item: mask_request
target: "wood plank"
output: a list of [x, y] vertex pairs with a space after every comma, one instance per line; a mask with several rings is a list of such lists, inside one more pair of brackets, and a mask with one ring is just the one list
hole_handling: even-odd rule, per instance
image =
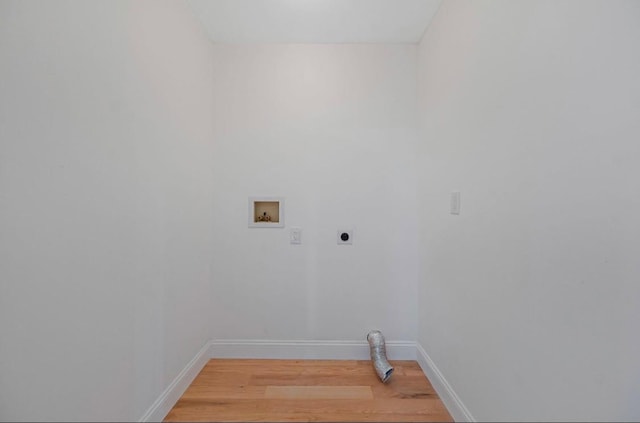
[[438, 398], [437, 394], [434, 389], [424, 376], [420, 377], [406, 377], [401, 380], [392, 378], [386, 384], [378, 383], [372, 385], [372, 391], [376, 399], [389, 398]]
[[414, 421], [418, 422], [437, 421], [452, 421], [439, 399], [435, 398], [428, 400], [396, 400], [390, 401], [358, 400], [268, 400], [223, 402], [213, 401], [190, 402], [172, 410], [166, 421], [202, 421], [200, 416], [209, 416], [203, 420], [216, 421], [322, 421], [333, 422], [366, 421]]
[[[308, 386], [312, 385], [323, 386], [330, 386], [335, 385], [336, 379], [336, 375], [320, 374], [287, 374], [279, 375], [270, 373], [266, 374], [253, 375], [249, 380], [249, 384], [255, 386]], [[371, 375], [357, 375], [346, 377], [340, 380], [342, 386], [353, 386], [372, 385], [378, 381], [377, 376]]]
[[185, 392], [181, 398], [185, 400], [213, 400], [236, 399], [264, 399], [266, 387], [262, 386], [227, 386], [213, 385], [211, 386], [200, 384], [190, 386]]
[[328, 399], [343, 400], [348, 399], [369, 400], [373, 400], [373, 394], [370, 386], [267, 386], [265, 392], [264, 398], [269, 399], [294, 400], [319, 400]]

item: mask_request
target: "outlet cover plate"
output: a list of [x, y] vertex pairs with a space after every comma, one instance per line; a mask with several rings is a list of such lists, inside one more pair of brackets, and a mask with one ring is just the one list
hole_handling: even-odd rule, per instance
[[292, 227], [290, 230], [290, 244], [301, 244], [302, 242], [301, 237], [302, 229], [298, 227]]

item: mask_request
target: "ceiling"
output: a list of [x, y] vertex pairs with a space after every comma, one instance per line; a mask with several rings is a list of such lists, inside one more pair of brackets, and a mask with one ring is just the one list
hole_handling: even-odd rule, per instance
[[438, 9], [442, 0], [188, 0], [191, 7], [212, 40], [218, 43], [414, 43], [419, 42], [427, 26]]

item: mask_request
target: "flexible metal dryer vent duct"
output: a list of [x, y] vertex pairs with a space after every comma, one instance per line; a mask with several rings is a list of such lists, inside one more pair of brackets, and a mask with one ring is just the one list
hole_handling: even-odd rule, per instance
[[368, 333], [367, 338], [370, 348], [371, 359], [375, 370], [382, 382], [386, 383], [392, 375], [394, 369], [387, 360], [384, 337], [380, 331], [375, 330]]

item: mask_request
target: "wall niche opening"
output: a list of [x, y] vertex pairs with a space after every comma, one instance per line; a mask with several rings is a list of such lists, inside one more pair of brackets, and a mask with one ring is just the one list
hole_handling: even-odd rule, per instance
[[284, 200], [282, 197], [249, 197], [249, 227], [256, 228], [256, 227], [269, 228], [280, 228], [284, 227], [284, 212], [283, 214]]

